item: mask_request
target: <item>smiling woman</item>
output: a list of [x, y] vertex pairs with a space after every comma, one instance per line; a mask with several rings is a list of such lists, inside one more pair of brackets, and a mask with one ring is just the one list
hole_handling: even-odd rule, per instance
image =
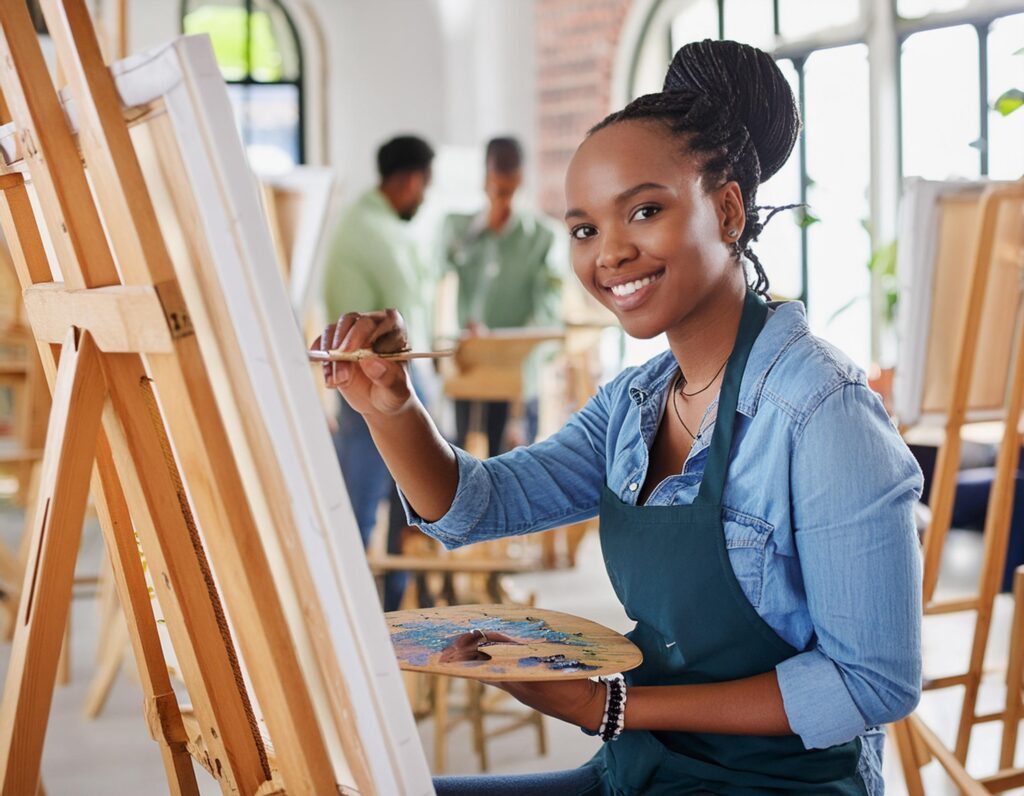
[[[591, 762], [573, 771], [508, 778], [440, 778], [439, 794], [673, 794], [732, 793], [881, 794], [881, 724], [908, 715], [920, 693], [920, 576], [913, 506], [923, 486], [920, 471], [861, 372], [845, 355], [809, 333], [802, 304], [765, 301], [769, 277], [750, 247], [764, 227], [755, 201], [759, 184], [785, 164], [800, 126], [790, 86], [769, 55], [729, 40], [686, 45], [675, 55], [662, 92], [640, 98], [593, 129], [570, 162], [565, 190], [573, 269], [585, 288], [614, 313], [628, 334], [646, 339], [665, 334], [669, 349], [611, 381], [554, 436], [482, 462], [444, 442], [415, 396], [402, 364], [377, 361], [337, 365], [326, 375], [366, 420], [407, 501], [409, 520], [450, 547], [565, 525], [599, 514], [601, 542], [612, 585], [636, 626], [629, 636], [644, 654], [643, 664], [620, 680], [503, 684], [517, 699], [607, 742]], [[362, 349], [396, 328], [379, 314], [344, 328], [344, 350]]]

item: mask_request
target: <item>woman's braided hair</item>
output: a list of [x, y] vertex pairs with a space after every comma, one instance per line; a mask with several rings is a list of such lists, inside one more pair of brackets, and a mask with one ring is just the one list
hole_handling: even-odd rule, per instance
[[[590, 133], [623, 121], [652, 120], [663, 123], [674, 134], [684, 138], [687, 152], [702, 154], [701, 172], [706, 186], [710, 190], [736, 180], [743, 197], [746, 222], [733, 248], [736, 258], [746, 257], [753, 265], [757, 276], [752, 289], [767, 297], [769, 282], [762, 265], [750, 247], [774, 213], [800, 205], [769, 208], [756, 205], [756, 188], [779, 170], [790, 155], [801, 128], [800, 116], [790, 86], [770, 55], [754, 47], [732, 41], [706, 40], [685, 45], [676, 54], [666, 74], [663, 92], [642, 96], [596, 125]], [[759, 210], [771, 211], [761, 221]]]

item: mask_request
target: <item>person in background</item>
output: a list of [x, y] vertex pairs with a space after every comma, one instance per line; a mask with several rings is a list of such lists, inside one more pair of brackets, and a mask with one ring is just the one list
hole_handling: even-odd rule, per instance
[[[367, 191], [341, 214], [329, 252], [323, 288], [328, 317], [338, 318], [348, 313], [361, 313], [390, 307], [399, 308], [407, 322], [412, 345], [431, 346], [431, 297], [436, 287], [409, 225], [423, 201], [430, 179], [434, 153], [429, 143], [418, 137], [409, 135], [393, 138], [381, 146], [377, 153], [379, 185]], [[344, 479], [364, 544], [369, 540], [381, 501], [391, 499], [387, 552], [400, 554], [402, 535], [407, 527], [392, 477], [375, 447], [363, 417], [341, 399], [334, 441]], [[407, 584], [407, 573], [389, 573], [385, 580], [384, 610], [398, 609]]]
[[[474, 335], [489, 330], [554, 324], [559, 320], [560, 277], [555, 262], [556, 237], [552, 223], [543, 216], [514, 207], [514, 198], [523, 181], [523, 151], [516, 138], [498, 137], [488, 141], [485, 158], [487, 206], [475, 214], [451, 214], [446, 218], [441, 237], [442, 254], [445, 268], [455, 271], [458, 277], [458, 319], [461, 328]], [[510, 407], [508, 402], [482, 402], [480, 421], [487, 434], [490, 455], [501, 453]], [[456, 401], [456, 443], [464, 446], [474, 402]], [[527, 426], [525, 443], [532, 442], [536, 434], [536, 399], [526, 401]], [[532, 392], [538, 357], [531, 357], [527, 375], [528, 392]]]

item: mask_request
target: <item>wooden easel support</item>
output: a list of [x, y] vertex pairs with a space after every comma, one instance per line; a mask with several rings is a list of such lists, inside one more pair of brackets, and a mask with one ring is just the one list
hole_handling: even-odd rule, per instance
[[[276, 740], [278, 769], [290, 792], [327, 793], [337, 790], [333, 772], [226, 432], [125, 121], [111, 76], [102, 60], [84, 2], [45, 0], [42, 7], [63, 68], [68, 75], [81, 127], [78, 139], [92, 179], [89, 183], [22, 3], [0, 3], [0, 82], [18, 128], [27, 167], [64, 277], [64, 287], [48, 286], [55, 304], [31, 317], [42, 350], [53, 357], [45, 330], [50, 323], [96, 324], [97, 335], [113, 334], [100, 358], [111, 400], [104, 407], [97, 453], [97, 505], [143, 681], [150, 727], [161, 746], [172, 792], [195, 793], [191, 762], [181, 751], [189, 741], [168, 679], [136, 546], [137, 531], [202, 733], [203, 764], [217, 776], [225, 792], [255, 793], [273, 778], [207, 558], [236, 563], [217, 572], [229, 616], [246, 631], [238, 638], [271, 737]], [[20, 174], [0, 178], [0, 221], [13, 248], [23, 290], [53, 281]], [[156, 293], [160, 311], [143, 325], [146, 337], [123, 337], [136, 327], [97, 321], [87, 307], [140, 287]], [[9, 750], [7, 772], [24, 767], [20, 747]], [[212, 532], [201, 540], [194, 513]], [[111, 221], [104, 230], [99, 211]], [[189, 476], [187, 490], [179, 467]], [[45, 712], [35, 718], [45, 726]]]
[[961, 792], [970, 796], [1003, 792], [1024, 786], [1024, 767], [1014, 766], [1014, 754], [1019, 731], [1019, 723], [1024, 713], [1024, 679], [1024, 572], [1024, 566], [1017, 568], [1014, 579], [1014, 610], [1011, 634], [1010, 658], [1007, 674], [1007, 691], [1003, 710], [992, 715], [991, 720], [1002, 721], [1003, 731], [998, 772], [982, 778], [972, 777], [961, 762], [917, 715], [913, 716], [895, 726], [909, 793], [913, 796], [923, 796], [924, 790], [919, 768], [934, 757]]
[[89, 479], [93, 463], [105, 394], [104, 382], [95, 345], [88, 333], [71, 331], [64, 346], [56, 380], [41, 483], [30, 549], [0, 717], [0, 765], [4, 793], [35, 793], [39, 784], [39, 769], [47, 716], [52, 699], [63, 636], [70, 604], [73, 575], [85, 513]]
[[954, 750], [946, 750], [916, 715], [897, 723], [894, 732], [911, 796], [923, 796], [919, 768], [933, 758], [938, 759], [953, 778], [952, 761], [962, 768], [966, 758], [974, 725], [1005, 719], [1007, 711], [978, 715], [977, 704], [994, 605], [1004, 569], [1014, 499], [1021, 440], [1018, 426], [1024, 404], [1024, 319], [1019, 311], [1014, 330], [1011, 369], [1004, 404], [1004, 430], [996, 467], [996, 476], [989, 498], [984, 531], [984, 551], [978, 593], [973, 597], [940, 603], [933, 600], [942, 552], [949, 529], [961, 443], [961, 430], [966, 421], [967, 405], [983, 302], [996, 249], [996, 236], [1000, 207], [1011, 202], [1020, 203], [1024, 197], [1024, 183], [986, 190], [979, 209], [980, 229], [974, 259], [970, 293], [958, 353], [956, 377], [950, 401], [945, 438], [936, 467], [936, 478], [932, 491], [935, 510], [924, 541], [924, 611], [925, 615], [975, 610], [976, 620], [969, 665], [966, 672], [925, 681], [926, 691], [962, 685], [965, 689]]
[[[92, 492], [106, 546], [114, 562], [114, 571], [122, 607], [132, 632], [131, 637], [146, 699], [153, 704], [173, 693], [155, 622], [133, 527], [105, 431], [101, 431], [96, 446], [96, 468], [92, 474]], [[0, 175], [0, 224], [11, 248], [21, 283], [27, 285], [48, 279], [50, 272], [23, 180], [20, 175]], [[186, 738], [176, 706], [161, 701], [163, 718], [153, 737], [159, 742], [171, 792], [175, 794], [194, 794], [198, 792], [190, 757], [185, 749]], [[45, 341], [39, 347], [45, 374], [52, 385], [56, 382], [57, 351]], [[10, 760], [9, 769], [20, 769], [26, 765], [17, 760]], [[132, 467], [130, 455], [125, 453], [122, 466], [128, 470]], [[18, 789], [1, 786], [0, 793], [19, 793]], [[109, 414], [109, 401], [105, 408]]]

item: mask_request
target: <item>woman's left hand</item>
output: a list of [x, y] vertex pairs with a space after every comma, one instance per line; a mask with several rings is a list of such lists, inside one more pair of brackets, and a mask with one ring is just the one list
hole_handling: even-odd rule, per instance
[[505, 682], [493, 684], [507, 692], [524, 704], [542, 713], [593, 731], [598, 729], [603, 718], [606, 695], [606, 688], [604, 684], [587, 679], [580, 680], [535, 682]]

